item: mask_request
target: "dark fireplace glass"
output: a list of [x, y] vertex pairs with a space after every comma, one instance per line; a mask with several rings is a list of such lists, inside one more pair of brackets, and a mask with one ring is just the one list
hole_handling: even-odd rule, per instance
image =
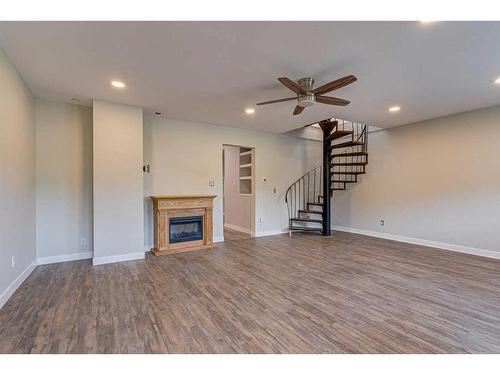
[[203, 216], [191, 216], [189, 217], [175, 217], [169, 219], [169, 240], [170, 244], [190, 241], [203, 240]]

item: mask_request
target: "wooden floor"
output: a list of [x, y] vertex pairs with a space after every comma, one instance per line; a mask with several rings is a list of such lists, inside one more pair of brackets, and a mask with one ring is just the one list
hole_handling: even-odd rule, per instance
[[230, 229], [226, 228], [224, 228], [224, 241], [230, 241], [234, 240], [247, 239], [252, 237], [250, 234]]
[[315, 235], [274, 236], [231, 241], [218, 244], [214, 249], [160, 257], [147, 256], [146, 260], [92, 267], [90, 261], [80, 261], [41, 266], [36, 269], [0, 312], [0, 352], [7, 353], [473, 353], [500, 352], [500, 261], [345, 233], [337, 233], [331, 239]]

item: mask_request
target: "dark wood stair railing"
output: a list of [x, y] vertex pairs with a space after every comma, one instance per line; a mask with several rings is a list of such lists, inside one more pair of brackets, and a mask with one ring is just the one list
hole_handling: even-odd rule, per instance
[[[348, 184], [358, 182], [358, 175], [365, 174], [368, 163], [368, 125], [341, 120], [332, 119], [318, 122], [323, 134], [323, 165], [310, 171], [296, 181], [286, 190], [285, 197], [289, 218], [289, 235], [294, 231], [307, 231], [320, 232], [325, 236], [331, 236], [331, 200], [334, 191], [346, 190]], [[323, 199], [326, 195], [331, 199]]]

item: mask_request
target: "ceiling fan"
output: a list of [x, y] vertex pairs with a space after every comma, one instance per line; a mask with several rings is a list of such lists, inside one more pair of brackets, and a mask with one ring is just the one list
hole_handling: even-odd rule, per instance
[[352, 74], [328, 83], [314, 89], [313, 90], [314, 79], [309, 77], [300, 79], [297, 83], [288, 78], [284, 77], [278, 78], [278, 81], [297, 94], [296, 96], [280, 99], [257, 103], [257, 105], [264, 105], [287, 101], [293, 100], [297, 100], [297, 104], [293, 112], [293, 115], [298, 115], [307, 107], [314, 105], [316, 102], [325, 104], [343, 106], [349, 105], [350, 101], [334, 97], [325, 96], [322, 95], [348, 85], [356, 81], [358, 79]]

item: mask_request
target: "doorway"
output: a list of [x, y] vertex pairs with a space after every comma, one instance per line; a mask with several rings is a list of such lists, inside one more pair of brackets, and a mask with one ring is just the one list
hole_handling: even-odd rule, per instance
[[251, 147], [232, 145], [223, 145], [222, 155], [223, 173], [223, 211], [224, 241], [243, 239], [253, 237], [255, 233], [255, 191], [254, 166], [255, 150]]

